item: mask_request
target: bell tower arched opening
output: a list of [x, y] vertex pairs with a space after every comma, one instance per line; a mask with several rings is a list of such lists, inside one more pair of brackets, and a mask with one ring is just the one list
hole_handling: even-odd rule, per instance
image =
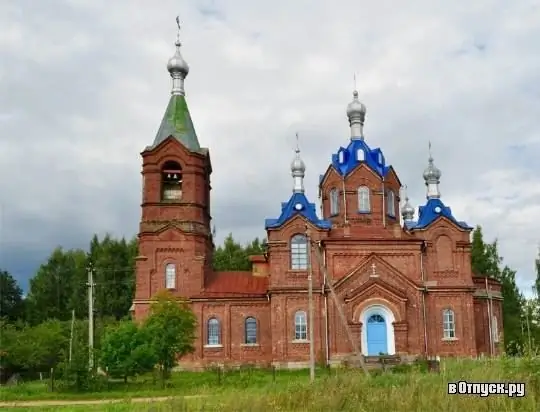
[[164, 163], [161, 169], [161, 201], [177, 201], [182, 199], [182, 169], [179, 163], [175, 161], [168, 161]]

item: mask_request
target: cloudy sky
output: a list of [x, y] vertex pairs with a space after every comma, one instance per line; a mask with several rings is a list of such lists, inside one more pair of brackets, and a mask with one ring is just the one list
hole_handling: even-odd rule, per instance
[[171, 82], [164, 66], [174, 50], [176, 15], [181, 15], [183, 54], [192, 69], [186, 81], [187, 98], [200, 142], [211, 150], [214, 218], [220, 240], [230, 232], [243, 241], [264, 235], [264, 218], [278, 216], [281, 201], [287, 200], [293, 186], [288, 165], [293, 156], [294, 134], [298, 130], [307, 171], [307, 195], [316, 201], [318, 175], [326, 170], [332, 153], [349, 140], [345, 109], [352, 96], [354, 72], [361, 100], [367, 105], [366, 140], [373, 147], [381, 147], [404, 183], [415, 206], [425, 202], [422, 172], [427, 162], [427, 141], [431, 140], [436, 165], [443, 171], [440, 191], [458, 219], [483, 226], [488, 241], [497, 237], [506, 263], [518, 270], [518, 285], [528, 294], [534, 277], [534, 260], [540, 236], [540, 120], [540, 9], [538, 0], [456, 0], [366, 1], [255, 1], [19, 0], [0, 3], [0, 265], [13, 273], [24, 285], [55, 246], [86, 247], [92, 233], [134, 236], [140, 215], [140, 151], [153, 140], [168, 100]]

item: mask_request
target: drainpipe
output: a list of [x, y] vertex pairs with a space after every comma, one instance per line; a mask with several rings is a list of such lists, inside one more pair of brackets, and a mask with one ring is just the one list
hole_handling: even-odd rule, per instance
[[386, 219], [385, 196], [385, 192], [384, 175], [382, 178], [382, 217], [383, 227], [386, 228]]
[[426, 303], [425, 296], [427, 292], [427, 286], [425, 286], [425, 280], [424, 261], [423, 257], [426, 250], [426, 245], [425, 240], [421, 247], [420, 263], [421, 265], [421, 278], [423, 287], [422, 290], [422, 300], [423, 318], [424, 340], [424, 350], [426, 357], [428, 354], [428, 345], [427, 328], [427, 324]]
[[[323, 287], [324, 304], [325, 316], [325, 351], [326, 365], [329, 365], [329, 359], [330, 355], [329, 350], [329, 332], [328, 309], [328, 298], [327, 294], [325, 290], [328, 280], [324, 274]], [[324, 248], [322, 248], [323, 265], [326, 266], [326, 252]], [[320, 247], [322, 244], [320, 241], [316, 247]]]
[[347, 210], [347, 201], [346, 197], [345, 180], [345, 176], [343, 176], [342, 183], [343, 196], [344, 204], [344, 223], [346, 224], [348, 223]]
[[491, 302], [491, 298], [488, 287], [488, 280], [486, 275], [485, 279], [485, 283], [487, 298], [487, 303], [488, 321], [489, 343], [490, 352], [490, 356], [493, 356], [493, 343], [492, 322], [492, 317]]

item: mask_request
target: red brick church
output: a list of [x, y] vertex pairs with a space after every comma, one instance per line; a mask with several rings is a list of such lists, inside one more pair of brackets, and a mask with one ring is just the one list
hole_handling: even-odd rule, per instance
[[[379, 148], [372, 148], [364, 138], [363, 129], [366, 110], [355, 91], [346, 111], [350, 126], [350, 136], [329, 160], [329, 165], [319, 180], [320, 213], [305, 195], [303, 181], [306, 168], [298, 148], [291, 166], [293, 189], [289, 199], [276, 210], [276, 218], [266, 220], [267, 241], [265, 255], [252, 257], [252, 272], [214, 272], [212, 268], [213, 241], [210, 202], [212, 168], [209, 149], [201, 147], [186, 102], [184, 84], [189, 68], [180, 53], [180, 43], [177, 37], [176, 50], [167, 67], [172, 79], [171, 97], [153, 144], [142, 152], [143, 193], [136, 275], [136, 294], [132, 309], [136, 319], [144, 318], [155, 293], [165, 288], [190, 301], [198, 320], [199, 330], [195, 353], [182, 360], [181, 366], [192, 367], [213, 363], [257, 363], [291, 367], [306, 367], [309, 357], [309, 341], [313, 339], [317, 361], [335, 365], [358, 350], [365, 356], [390, 355], [413, 356], [421, 355], [466, 356], [497, 353], [502, 339], [501, 285], [494, 280], [472, 276], [470, 260], [470, 226], [454, 217], [450, 208], [442, 202], [439, 190], [441, 173], [430, 156], [423, 176], [427, 193], [427, 203], [419, 207], [417, 219], [396, 172]], [[309, 276], [312, 280], [312, 317], [309, 306]]]

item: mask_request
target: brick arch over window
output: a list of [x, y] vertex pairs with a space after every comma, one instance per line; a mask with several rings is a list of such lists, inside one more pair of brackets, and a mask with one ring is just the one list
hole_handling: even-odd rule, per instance
[[438, 270], [442, 271], [446, 270], [450, 270], [454, 269], [453, 248], [453, 241], [449, 236], [445, 235], [440, 235], [435, 242], [435, 250], [437, 254], [437, 260], [436, 258], [437, 266]]
[[359, 322], [361, 313], [368, 307], [378, 305], [387, 307], [392, 313], [396, 322], [400, 321], [405, 320], [405, 314], [403, 314], [399, 308], [395, 303], [383, 298], [371, 298], [363, 301], [356, 306], [353, 310], [352, 317], [353, 322]]

